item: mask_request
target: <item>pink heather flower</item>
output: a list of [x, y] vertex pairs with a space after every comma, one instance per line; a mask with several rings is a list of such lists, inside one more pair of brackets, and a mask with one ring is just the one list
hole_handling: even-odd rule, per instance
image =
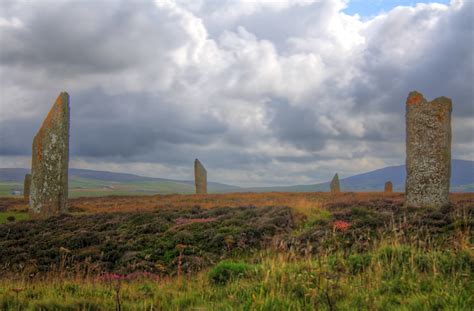
[[126, 279], [128, 277], [125, 275], [123, 275], [115, 273], [107, 273], [105, 274], [104, 274], [99, 278], [103, 281], [107, 281], [122, 280]]

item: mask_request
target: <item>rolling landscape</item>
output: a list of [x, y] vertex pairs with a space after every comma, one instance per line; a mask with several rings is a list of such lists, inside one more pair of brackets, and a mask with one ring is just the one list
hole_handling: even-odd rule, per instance
[[[71, 197], [80, 197], [114, 195], [143, 195], [166, 194], [187, 194], [194, 193], [194, 181], [176, 180], [146, 177], [129, 174], [77, 169], [70, 169], [69, 188]], [[405, 165], [388, 167], [365, 173], [341, 179], [341, 186], [344, 191], [363, 191], [370, 192], [382, 190], [385, 182], [389, 180], [393, 183], [394, 191], [400, 192], [404, 191], [405, 174]], [[256, 187], [250, 188], [240, 187], [214, 182], [208, 182], [208, 189], [210, 193], [253, 192], [298, 192], [329, 191], [329, 182], [309, 185], [280, 186], [270, 187]], [[452, 160], [451, 192], [474, 192], [474, 161], [458, 160]], [[0, 195], [7, 196], [21, 196], [23, 189], [23, 181], [25, 174], [29, 173], [28, 169], [17, 168], [13, 169], [0, 168]]]
[[[77, 169], [70, 169], [69, 188], [71, 197], [79, 197], [113, 195], [145, 195], [162, 194], [185, 193], [194, 193], [194, 181], [174, 180], [168, 179], [144, 177], [130, 174], [116, 173], [102, 171], [98, 171]], [[1, 195], [12, 195], [12, 192], [17, 191], [22, 193], [24, 175], [29, 173], [29, 169], [15, 168], [13, 169], [0, 169], [0, 191]], [[228, 192], [239, 191], [239, 187], [219, 183], [209, 182], [210, 192]]]

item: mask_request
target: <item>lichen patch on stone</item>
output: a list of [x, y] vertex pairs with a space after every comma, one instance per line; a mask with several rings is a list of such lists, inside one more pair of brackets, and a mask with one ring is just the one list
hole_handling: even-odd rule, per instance
[[69, 95], [63, 91], [58, 97], [48, 114], [33, 141], [32, 152], [32, 168], [30, 198], [30, 210], [35, 217], [44, 217], [61, 212], [66, 211], [67, 207], [69, 147], [69, 126], [70, 128]]
[[407, 105], [413, 105], [425, 102], [426, 101], [421, 93], [417, 92], [418, 91], [414, 91], [410, 93], [407, 100]]

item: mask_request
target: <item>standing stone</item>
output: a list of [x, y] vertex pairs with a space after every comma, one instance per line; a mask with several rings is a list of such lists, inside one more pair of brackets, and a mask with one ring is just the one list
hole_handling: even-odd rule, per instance
[[24, 199], [29, 200], [30, 194], [31, 178], [31, 174], [26, 174], [24, 178], [24, 187], [23, 189]]
[[58, 97], [33, 140], [32, 153], [31, 187], [30, 198], [30, 214], [34, 217], [47, 217], [58, 213], [67, 211], [68, 185], [69, 140], [70, 117], [69, 96], [66, 92], [62, 92]]
[[385, 184], [384, 189], [385, 193], [392, 193], [393, 191], [393, 185], [391, 181], [387, 181]]
[[195, 159], [194, 165], [195, 183], [196, 190], [196, 194], [206, 194], [207, 192], [207, 171], [198, 159]]
[[340, 191], [340, 186], [338, 174], [336, 173], [333, 178], [330, 184], [330, 189], [332, 193], [339, 193]]
[[406, 103], [406, 150], [407, 154], [406, 161], [406, 198], [405, 205], [412, 207], [431, 207], [438, 208], [449, 204], [449, 194], [451, 167], [451, 118], [452, 104], [451, 99], [444, 97], [439, 97], [428, 103], [421, 93], [414, 91], [409, 94]]

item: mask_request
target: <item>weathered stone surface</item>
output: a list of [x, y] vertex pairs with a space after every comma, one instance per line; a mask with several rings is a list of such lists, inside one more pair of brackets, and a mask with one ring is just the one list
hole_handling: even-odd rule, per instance
[[196, 190], [196, 194], [206, 194], [207, 192], [207, 171], [198, 159], [195, 159], [194, 165], [195, 183]]
[[24, 186], [23, 190], [24, 198], [27, 200], [29, 200], [30, 193], [31, 179], [31, 174], [26, 174], [24, 178]]
[[340, 186], [338, 174], [336, 173], [332, 180], [330, 184], [330, 189], [332, 193], [336, 193], [340, 192]]
[[32, 149], [32, 161], [30, 199], [30, 214], [34, 217], [47, 217], [67, 210], [68, 186], [69, 139], [70, 117], [69, 96], [66, 92], [62, 92], [56, 100], [35, 137], [34, 137]]
[[393, 185], [391, 181], [388, 181], [385, 183], [384, 190], [387, 194], [388, 193], [392, 193], [393, 191]]
[[438, 208], [449, 204], [449, 194], [451, 167], [451, 118], [452, 104], [451, 99], [444, 97], [439, 97], [428, 103], [421, 93], [414, 91], [409, 94], [406, 103], [406, 171], [406, 206], [417, 207], [433, 207]]

